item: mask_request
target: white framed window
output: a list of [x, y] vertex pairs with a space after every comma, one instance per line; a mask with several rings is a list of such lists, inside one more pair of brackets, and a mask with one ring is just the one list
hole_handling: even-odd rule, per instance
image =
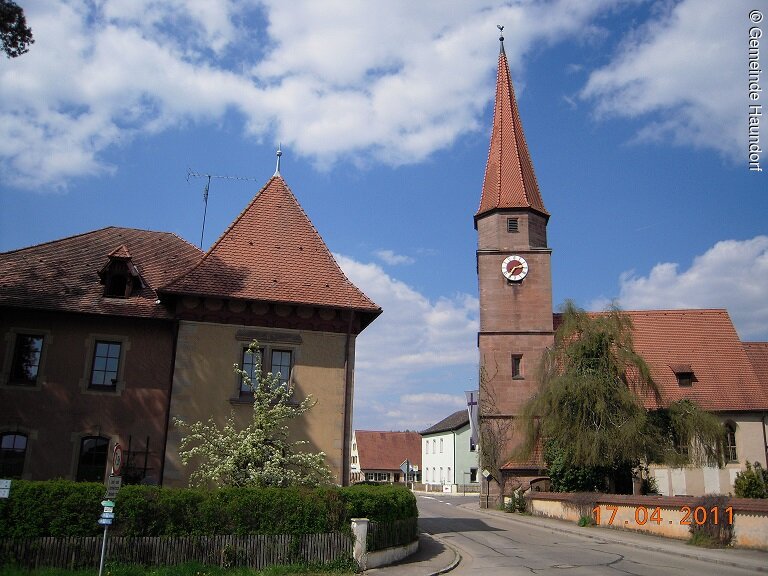
[[86, 357], [83, 374], [80, 383], [81, 391], [86, 394], [106, 394], [120, 395], [127, 385], [126, 378], [126, 367], [130, 354], [131, 343], [129, 338], [121, 335], [99, 334], [89, 334], [85, 344]]
[[241, 374], [239, 378], [239, 398], [247, 399], [253, 395], [252, 386], [256, 384], [256, 370], [257, 362], [261, 364], [261, 376], [271, 373], [280, 375], [280, 385], [285, 386], [290, 380], [295, 355], [293, 349], [264, 347], [260, 346], [249, 353], [249, 345], [244, 345], [241, 349], [240, 366], [242, 371], [247, 374], [250, 384], [246, 380]]
[[444, 444], [443, 438], [440, 438], [440, 451], [441, 455], [443, 452], [443, 448], [444, 448], [443, 444]]
[[381, 482], [389, 482], [389, 473], [385, 472], [366, 472], [365, 477], [366, 481]]

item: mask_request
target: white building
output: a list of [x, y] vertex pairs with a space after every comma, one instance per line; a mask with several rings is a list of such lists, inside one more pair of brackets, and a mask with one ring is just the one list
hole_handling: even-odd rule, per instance
[[468, 410], [464, 409], [454, 413], [422, 432], [422, 481], [428, 488], [443, 491], [463, 491], [465, 486], [475, 490], [479, 485], [478, 460], [477, 447], [471, 438]]

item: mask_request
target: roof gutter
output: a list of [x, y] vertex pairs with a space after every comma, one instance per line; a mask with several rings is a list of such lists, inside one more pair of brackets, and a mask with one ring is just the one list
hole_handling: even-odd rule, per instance
[[768, 412], [764, 412], [762, 420], [763, 428], [762, 427], [763, 436], [764, 448], [766, 460], [766, 466], [768, 469], [768, 440], [766, 437], [766, 425], [767, 427], [766, 419], [768, 416]]
[[175, 372], [175, 362], [176, 358], [179, 329], [179, 319], [174, 319], [173, 324], [172, 350], [167, 393], [168, 395], [165, 410], [165, 423], [164, 436], [162, 444], [160, 468], [158, 482], [161, 487], [163, 484], [166, 459], [166, 454], [168, 439], [168, 435], [170, 423], [170, 416], [173, 388], [173, 383]]
[[[348, 325], [346, 333], [344, 352], [344, 411], [343, 434], [342, 463], [342, 475], [341, 482], [342, 486], [346, 486], [350, 484], [350, 469], [351, 433], [353, 402], [353, 380], [351, 375], [350, 356], [351, 337], [355, 311], [350, 309]], [[362, 472], [362, 464], [360, 467]]]

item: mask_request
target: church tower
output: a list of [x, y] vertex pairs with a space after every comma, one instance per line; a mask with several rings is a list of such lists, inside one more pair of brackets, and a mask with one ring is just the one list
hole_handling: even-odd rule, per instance
[[[481, 430], [490, 419], [510, 421], [518, 413], [521, 406], [536, 391], [535, 370], [541, 354], [553, 341], [553, 324], [551, 266], [551, 252], [547, 243], [547, 226], [549, 214], [544, 206], [525, 139], [510, 74], [502, 36], [499, 57], [492, 134], [479, 208], [474, 217], [478, 238], [477, 261], [480, 308], [480, 328], [478, 339], [481, 372], [480, 399]], [[506, 458], [515, 440], [508, 438], [498, 457]]]

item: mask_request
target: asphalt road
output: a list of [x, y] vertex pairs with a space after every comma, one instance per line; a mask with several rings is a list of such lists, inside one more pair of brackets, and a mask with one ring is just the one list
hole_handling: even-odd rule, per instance
[[459, 505], [477, 500], [477, 496], [436, 495], [417, 495], [420, 516], [419, 523], [421, 530], [436, 535], [460, 551], [462, 562], [450, 575], [460, 576], [469, 574], [486, 576], [505, 575], [554, 575], [563, 576], [586, 575], [700, 576], [707, 575], [755, 575], [755, 571], [707, 562], [659, 550], [646, 550], [616, 542], [614, 538], [603, 540], [599, 536], [590, 538], [576, 534], [567, 534], [516, 520], [514, 515], [491, 517]]

